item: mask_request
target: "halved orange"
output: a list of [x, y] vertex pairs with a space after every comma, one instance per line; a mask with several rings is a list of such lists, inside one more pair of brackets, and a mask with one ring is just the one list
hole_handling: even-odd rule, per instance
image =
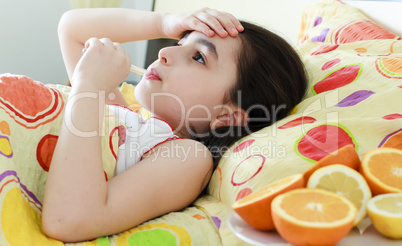
[[402, 151], [402, 130], [395, 131], [397, 132], [392, 133], [386, 137], [383, 141], [381, 146], [379, 147], [388, 147], [392, 148], [401, 149]]
[[272, 219], [271, 212], [271, 203], [274, 198], [278, 195], [290, 190], [303, 187], [304, 183], [303, 174], [296, 174], [284, 178], [274, 182], [236, 201], [232, 206], [235, 212], [247, 223], [251, 226], [257, 229], [266, 231], [275, 229]]
[[358, 169], [360, 165], [360, 159], [357, 152], [356, 151], [354, 145], [350, 144], [345, 146], [344, 146], [324, 157], [318, 161], [312, 166], [304, 173], [304, 177], [306, 182], [307, 183], [310, 176], [318, 169], [322, 167], [334, 164], [340, 164], [345, 165], [356, 170], [358, 170]]
[[381, 147], [370, 150], [363, 155], [360, 171], [365, 178], [370, 187], [371, 191], [375, 195], [387, 193], [395, 193], [402, 192], [402, 150], [386, 147]]
[[334, 245], [349, 233], [353, 226], [357, 211], [355, 206], [351, 201], [344, 197], [335, 193], [321, 189], [311, 188], [302, 188], [287, 192], [276, 197], [272, 202], [272, 215], [275, 227], [281, 237], [290, 243], [296, 245], [308, 245], [312, 246]]

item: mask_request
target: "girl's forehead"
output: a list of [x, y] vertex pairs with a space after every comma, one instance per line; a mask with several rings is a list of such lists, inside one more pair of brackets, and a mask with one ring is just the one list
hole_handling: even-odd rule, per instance
[[209, 37], [204, 34], [197, 31], [193, 31], [189, 32], [183, 36], [182, 41], [187, 42], [193, 42], [204, 46], [213, 54], [218, 58], [225, 57], [226, 59], [229, 55], [231, 57], [237, 54], [241, 47], [240, 43], [241, 43], [239, 36], [233, 37], [229, 36], [222, 38], [216, 34], [212, 37]]
[[227, 44], [233, 42], [240, 42], [239, 39], [240, 39], [238, 36], [234, 37], [227, 35], [229, 36], [223, 37], [218, 36], [220, 35], [215, 34], [214, 36], [210, 37], [200, 32], [196, 31], [188, 31], [182, 36], [181, 40], [189, 40], [193, 41], [199, 39], [204, 39], [209, 41], [213, 43], [220, 43]]

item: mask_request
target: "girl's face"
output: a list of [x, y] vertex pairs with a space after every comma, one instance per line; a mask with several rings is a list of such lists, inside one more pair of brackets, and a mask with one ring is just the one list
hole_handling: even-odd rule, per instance
[[135, 95], [140, 104], [152, 112], [154, 115], [167, 121], [174, 129], [178, 130], [190, 123], [199, 134], [207, 131], [211, 121], [221, 114], [222, 110], [229, 107], [223, 105], [224, 96], [235, 84], [237, 76], [237, 64], [238, 50], [240, 47], [240, 39], [231, 37], [221, 38], [217, 35], [211, 38], [204, 35], [198, 32], [192, 32], [180, 40], [177, 46], [168, 47], [160, 50], [158, 59], [149, 67], [147, 73], [136, 87]]

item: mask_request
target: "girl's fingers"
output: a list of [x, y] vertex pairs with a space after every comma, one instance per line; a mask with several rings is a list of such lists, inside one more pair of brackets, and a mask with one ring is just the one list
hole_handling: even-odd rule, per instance
[[215, 10], [213, 9], [205, 8], [200, 11], [194, 13], [194, 16], [202, 22], [204, 23], [211, 29], [221, 37], [225, 37], [229, 34], [231, 36], [235, 36], [244, 29], [241, 25], [239, 21], [231, 14]]
[[126, 61], [124, 62], [127, 66], [128, 69], [131, 65], [131, 59], [128, 53], [126, 52], [125, 51], [123, 46], [122, 45], [122, 44], [115, 42], [113, 42], [113, 44], [115, 48], [116, 51], [122, 54], [123, 54], [123, 59]]
[[227, 14], [227, 17], [231, 22], [234, 26], [234, 27], [237, 32], [240, 32], [244, 31], [244, 28], [240, 22], [236, 17], [229, 13], [225, 13]]
[[219, 11], [212, 9], [206, 9], [205, 11], [212, 16], [213, 16], [218, 20], [220, 24], [231, 36], [236, 36], [240, 31], [244, 31], [240, 28], [239, 29], [239, 25], [241, 26], [240, 22], [232, 15], [228, 13]]
[[206, 24], [205, 23], [194, 16], [193, 17], [189, 24], [190, 30], [195, 30], [201, 32], [210, 37], [214, 36], [215, 32]]
[[102, 39], [95, 38], [92, 38], [88, 39], [82, 51], [84, 54], [87, 50], [92, 49], [96, 49], [96, 47], [98, 51], [103, 50], [108, 51], [105, 54], [109, 55], [112, 60], [112, 56], [116, 58], [120, 57], [120, 61], [128, 67], [131, 65], [131, 61], [130, 57], [125, 51], [123, 47], [120, 43], [116, 42], [112, 42], [110, 39], [106, 38], [100, 38]]
[[206, 12], [206, 9], [202, 9], [204, 10], [195, 13], [194, 15], [200, 22], [204, 23], [211, 29], [220, 36], [222, 37], [226, 37], [228, 34], [228, 33], [221, 24], [216, 17]]
[[114, 44], [110, 39], [106, 38], [101, 38], [100, 40], [104, 47], [111, 48], [115, 49], [113, 48], [115, 48]]
[[116, 50], [117, 51], [124, 51], [124, 50], [121, 44], [116, 42], [112, 42], [109, 38], [103, 38], [99, 39], [95, 38], [90, 38], [86, 43], [84, 48], [83, 51], [83, 52], [87, 50], [91, 44], [94, 45], [94, 44], [98, 45], [102, 45], [102, 47]]
[[85, 43], [83, 51], [84, 52], [90, 48], [88, 47], [96, 47], [97, 45], [101, 45], [101, 43], [99, 39], [97, 38], [91, 37], [93, 38], [88, 39]]
[[120, 43], [116, 42], [113, 42], [114, 47], [116, 51], [121, 52], [125, 52], [123, 47]]

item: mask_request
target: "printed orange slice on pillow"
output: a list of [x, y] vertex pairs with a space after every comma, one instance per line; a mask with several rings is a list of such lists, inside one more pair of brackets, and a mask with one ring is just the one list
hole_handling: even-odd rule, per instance
[[334, 245], [347, 235], [352, 228], [356, 215], [356, 208], [354, 204], [346, 198], [333, 192], [320, 189], [301, 188], [287, 192], [276, 197], [272, 202], [272, 215], [275, 227], [281, 237], [290, 243], [296, 245], [308, 245], [313, 246]]
[[340, 44], [348, 43], [366, 40], [387, 39], [401, 39], [397, 35], [383, 28], [377, 24], [369, 20], [357, 20], [346, 24], [340, 27], [332, 33], [331, 38], [331, 43]]
[[[0, 77], [0, 93], [2, 96], [0, 99], [0, 108], [4, 110], [12, 118], [19, 124], [29, 129], [33, 129], [45, 124], [55, 119], [60, 114], [64, 107], [64, 101], [60, 91], [33, 80], [25, 76], [8, 74], [2, 74]], [[25, 98], [25, 100], [20, 100], [21, 98]]]
[[307, 182], [312, 174], [318, 169], [322, 167], [334, 164], [341, 164], [349, 167], [353, 169], [358, 170], [360, 165], [360, 159], [357, 152], [356, 151], [354, 145], [350, 144], [345, 146], [344, 146], [324, 157], [317, 162], [308, 169], [304, 174], [304, 178], [306, 182]]
[[[14, 107], [24, 115], [28, 117], [35, 117], [39, 113], [46, 110], [52, 103], [52, 93], [50, 89], [38, 82], [33, 80], [25, 76], [19, 76], [15, 75], [5, 74], [0, 77], [0, 90], [2, 93], [2, 103], [4, 103], [3, 107], [10, 108]], [[29, 89], [31, 93], [26, 93], [25, 89]], [[20, 100], [20, 98], [28, 98], [25, 100]], [[31, 104], [35, 101], [34, 108]], [[31, 102], [29, 104], [26, 102]]]
[[402, 192], [402, 150], [396, 149], [394, 148], [383, 147], [379, 148], [376, 148], [369, 151], [364, 154], [361, 163], [360, 171], [365, 178], [370, 187], [371, 190], [374, 196], [375, 195], [387, 193], [397, 193]]
[[302, 174], [297, 174], [281, 179], [266, 186], [236, 201], [232, 206], [235, 212], [247, 223], [251, 226], [257, 229], [266, 231], [274, 229], [274, 225], [272, 220], [271, 211], [271, 203], [274, 198], [278, 195], [291, 190], [298, 188], [304, 187], [304, 180]]
[[376, 61], [376, 68], [378, 72], [382, 75], [387, 78], [402, 79], [402, 57], [386, 57], [384, 58], [378, 58]]

